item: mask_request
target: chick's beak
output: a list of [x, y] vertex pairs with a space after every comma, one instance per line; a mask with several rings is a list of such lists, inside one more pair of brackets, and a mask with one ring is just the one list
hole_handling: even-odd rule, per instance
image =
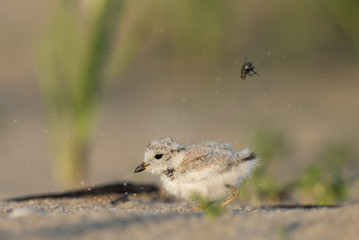
[[135, 172], [135, 173], [144, 171], [145, 169], [146, 171], [146, 167], [150, 165], [144, 162], [143, 162], [137, 167], [136, 168], [134, 172]]

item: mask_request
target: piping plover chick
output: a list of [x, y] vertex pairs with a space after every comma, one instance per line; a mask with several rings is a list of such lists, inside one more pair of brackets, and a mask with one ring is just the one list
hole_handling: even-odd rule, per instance
[[229, 144], [213, 142], [205, 142], [185, 147], [179, 143], [169, 138], [161, 138], [152, 141], [148, 146], [144, 155], [144, 161], [135, 169], [135, 173], [147, 170], [156, 175], [160, 175], [161, 181], [165, 189], [171, 194], [177, 197], [192, 200], [194, 196], [198, 195], [209, 202], [216, 202], [222, 200], [221, 206], [223, 207], [236, 198], [239, 193], [238, 187], [244, 178], [248, 177], [258, 162], [255, 154], [247, 149], [238, 152], [234, 152]]

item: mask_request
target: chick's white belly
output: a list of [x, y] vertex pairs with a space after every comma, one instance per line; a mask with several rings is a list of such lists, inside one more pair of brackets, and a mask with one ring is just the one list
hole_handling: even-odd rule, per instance
[[169, 193], [177, 197], [188, 199], [192, 199], [195, 194], [199, 195], [208, 201], [216, 201], [221, 200], [227, 197], [232, 192], [224, 185], [228, 184], [233, 185], [239, 185], [240, 179], [238, 173], [232, 172], [227, 172], [226, 174], [214, 176], [198, 181], [184, 181], [187, 179], [180, 179], [182, 178], [171, 180], [163, 175], [162, 179], [161, 179], [164, 187]]

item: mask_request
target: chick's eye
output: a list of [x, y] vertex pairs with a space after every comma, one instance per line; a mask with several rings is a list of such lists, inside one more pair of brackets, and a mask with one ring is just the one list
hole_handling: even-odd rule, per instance
[[156, 154], [154, 157], [157, 159], [161, 159], [163, 155], [164, 154]]

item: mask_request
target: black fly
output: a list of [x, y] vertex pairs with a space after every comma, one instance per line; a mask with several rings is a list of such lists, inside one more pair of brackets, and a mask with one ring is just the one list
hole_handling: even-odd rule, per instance
[[252, 76], [253, 76], [253, 74], [260, 76], [258, 75], [260, 74], [258, 74], [254, 71], [254, 67], [252, 63], [250, 62], [248, 62], [248, 57], [246, 56], [243, 64], [241, 70], [241, 78], [244, 80], [245, 79], [247, 75]]

